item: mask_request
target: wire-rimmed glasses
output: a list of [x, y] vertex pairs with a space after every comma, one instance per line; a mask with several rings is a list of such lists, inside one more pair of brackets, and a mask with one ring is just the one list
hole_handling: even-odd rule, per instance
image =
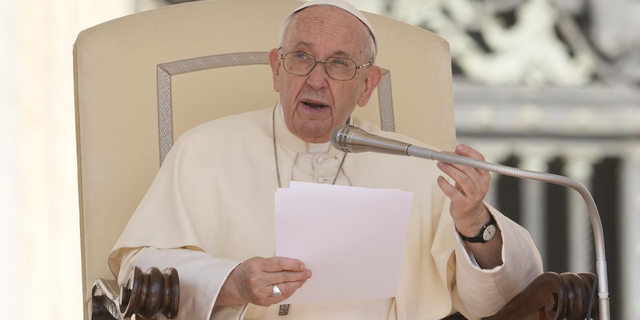
[[331, 57], [324, 60], [322, 59], [317, 59], [312, 55], [301, 52], [291, 52], [281, 57], [285, 71], [293, 75], [304, 76], [309, 74], [318, 63], [323, 63], [325, 71], [330, 78], [340, 81], [347, 81], [354, 78], [358, 69], [371, 65], [371, 62], [358, 66], [352, 59], [341, 57]]

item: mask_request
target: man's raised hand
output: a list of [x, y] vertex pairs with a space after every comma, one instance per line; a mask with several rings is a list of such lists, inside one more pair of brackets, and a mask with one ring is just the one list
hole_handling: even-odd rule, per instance
[[[484, 198], [489, 188], [491, 180], [491, 176], [488, 171], [477, 169], [470, 167], [461, 165], [438, 162], [438, 167], [455, 181], [455, 186], [450, 184], [447, 180], [442, 177], [438, 177], [438, 184], [443, 191], [451, 200], [450, 211], [457, 229], [466, 236], [471, 237], [476, 235], [489, 220], [489, 214], [483, 203]], [[456, 147], [455, 154], [472, 158], [484, 161], [484, 157], [479, 152], [468, 146], [461, 144]]]
[[[438, 162], [438, 167], [455, 181], [455, 186], [450, 183], [442, 176], [438, 177], [438, 184], [445, 194], [451, 201], [449, 210], [456, 228], [460, 233], [467, 237], [473, 237], [479, 234], [483, 227], [490, 219], [490, 213], [484, 205], [484, 199], [489, 189], [492, 175], [487, 171], [461, 165]], [[486, 243], [467, 243], [465, 247], [473, 253], [480, 266], [485, 269], [490, 269], [502, 264], [501, 250], [502, 246], [501, 230], [498, 229], [493, 239]], [[474, 149], [466, 145], [460, 144], [455, 148], [455, 154], [485, 161], [484, 156]]]

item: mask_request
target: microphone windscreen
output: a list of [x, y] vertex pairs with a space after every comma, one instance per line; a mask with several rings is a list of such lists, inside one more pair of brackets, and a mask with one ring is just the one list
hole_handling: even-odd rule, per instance
[[350, 125], [342, 125], [335, 127], [331, 132], [330, 139], [332, 146], [337, 149], [344, 151], [348, 151], [344, 149], [346, 146], [344, 141], [345, 140], [340, 137], [347, 134], [349, 127], [354, 127]]

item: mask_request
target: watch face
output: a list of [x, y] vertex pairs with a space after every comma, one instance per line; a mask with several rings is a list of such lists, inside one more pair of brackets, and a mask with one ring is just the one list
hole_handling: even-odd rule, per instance
[[486, 227], [483, 233], [483, 239], [484, 241], [488, 241], [492, 239], [495, 235], [496, 231], [496, 226], [492, 224]]

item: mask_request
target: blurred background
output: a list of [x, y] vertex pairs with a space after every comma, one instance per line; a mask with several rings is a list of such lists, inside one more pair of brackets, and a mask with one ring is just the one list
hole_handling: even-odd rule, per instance
[[[559, 173], [576, 179], [590, 188], [599, 207], [605, 229], [612, 319], [640, 319], [640, 284], [640, 239], [635, 235], [640, 224], [640, 0], [350, 0], [362, 10], [382, 14], [437, 33], [449, 41], [451, 49], [458, 140], [482, 151], [488, 160], [532, 170]], [[79, 31], [121, 16], [187, 1], [175, 0], [0, 0], [0, 224], [1, 281], [0, 306], [5, 319], [82, 319], [82, 296], [76, 165], [72, 46]], [[575, 192], [540, 183], [495, 176], [488, 201], [529, 230], [542, 254], [546, 271], [594, 272], [593, 237], [585, 205]]]

